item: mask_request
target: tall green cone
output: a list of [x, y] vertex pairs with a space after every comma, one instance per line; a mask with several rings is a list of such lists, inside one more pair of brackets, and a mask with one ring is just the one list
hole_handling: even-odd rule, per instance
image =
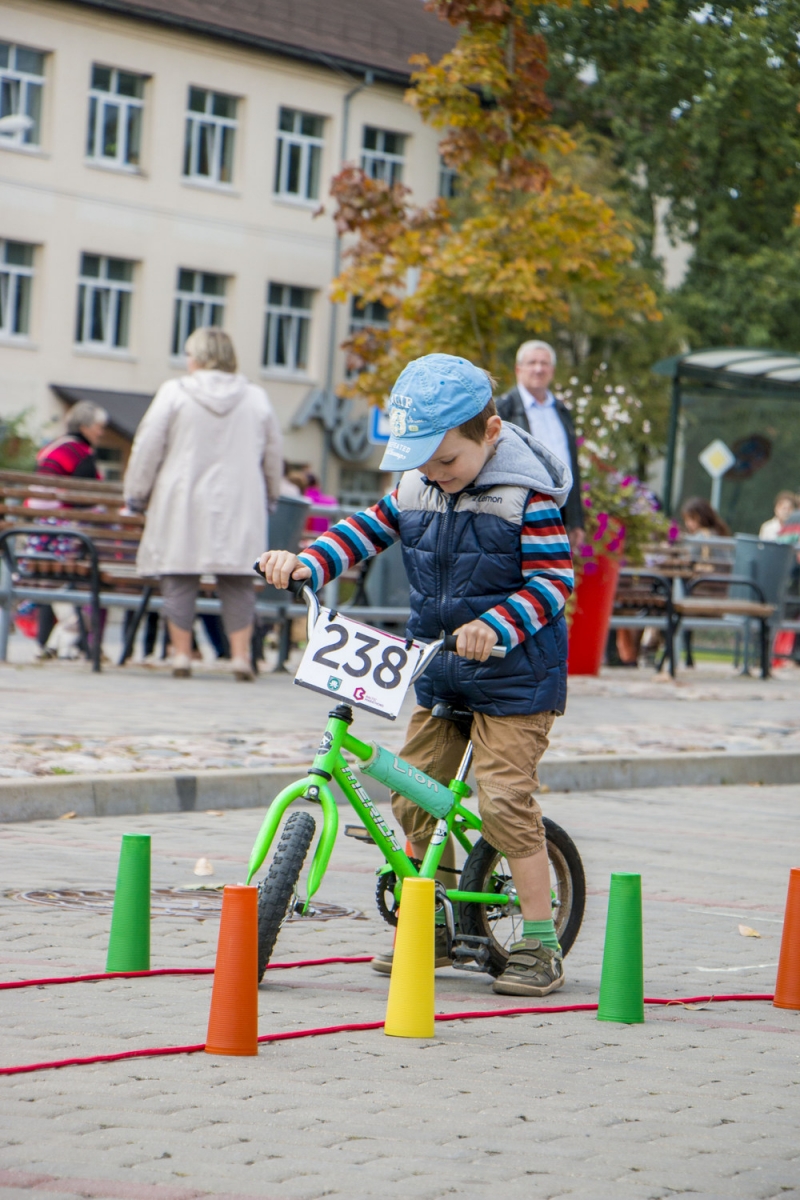
[[644, 1004], [642, 908], [641, 876], [637, 874], [613, 873], [611, 879], [597, 1019], [627, 1023], [644, 1023]]
[[106, 968], [106, 972], [150, 970], [150, 891], [151, 839], [149, 835], [124, 834], [122, 839]]

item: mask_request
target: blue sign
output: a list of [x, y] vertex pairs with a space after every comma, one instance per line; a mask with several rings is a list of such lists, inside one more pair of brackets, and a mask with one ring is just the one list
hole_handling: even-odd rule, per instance
[[370, 411], [370, 417], [368, 437], [370, 443], [377, 445], [382, 445], [387, 443], [390, 438], [390, 431], [388, 413], [383, 409], [376, 406], [371, 406]]

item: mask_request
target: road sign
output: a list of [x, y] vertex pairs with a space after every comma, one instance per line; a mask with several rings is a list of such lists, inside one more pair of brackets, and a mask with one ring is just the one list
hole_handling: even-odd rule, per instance
[[722, 477], [734, 464], [736, 460], [735, 455], [721, 439], [715, 439], [699, 454], [699, 461], [709, 475], [715, 480]]
[[715, 439], [698, 456], [701, 464], [712, 479], [711, 504], [718, 511], [720, 503], [722, 477], [736, 463], [736, 457], [726, 444], [720, 439]]
[[386, 444], [389, 440], [390, 436], [390, 432], [388, 415], [384, 409], [377, 406], [371, 406], [368, 438], [371, 443], [378, 445]]

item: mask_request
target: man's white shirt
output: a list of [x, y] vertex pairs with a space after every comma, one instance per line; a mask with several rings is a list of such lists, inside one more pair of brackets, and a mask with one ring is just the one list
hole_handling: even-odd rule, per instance
[[539, 403], [536, 398], [519, 382], [517, 387], [525, 408], [531, 435], [542, 443], [567, 466], [571, 466], [567, 434], [556, 409], [555, 397], [548, 391], [544, 403]]

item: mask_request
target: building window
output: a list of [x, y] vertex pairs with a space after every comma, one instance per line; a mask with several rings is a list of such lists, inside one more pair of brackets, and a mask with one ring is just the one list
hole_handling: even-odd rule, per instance
[[237, 99], [231, 96], [190, 86], [187, 111], [183, 175], [191, 179], [226, 184], [231, 184], [233, 177], [234, 142], [237, 125], [236, 117]]
[[308, 353], [312, 302], [313, 294], [311, 289], [271, 283], [268, 288], [262, 365], [267, 368], [282, 369], [290, 372], [305, 371], [308, 366]]
[[138, 167], [140, 163], [141, 135], [145, 76], [95, 64], [92, 68], [89, 98], [89, 110], [86, 152], [88, 159], [122, 167]]
[[443, 158], [440, 155], [439, 178], [438, 194], [440, 198], [449, 199], [453, 199], [457, 194], [458, 189], [457, 178], [457, 172], [446, 164]]
[[323, 141], [323, 118], [299, 111], [282, 107], [279, 112], [276, 169], [274, 190], [277, 195], [312, 200], [318, 199]]
[[41, 123], [42, 93], [44, 82], [44, 52], [0, 41], [0, 118], [15, 116], [22, 118], [21, 128], [0, 134], [0, 144], [39, 146], [41, 138]]
[[33, 271], [33, 245], [12, 241], [0, 241], [0, 337], [27, 337], [30, 331], [30, 312]]
[[84, 253], [81, 257], [75, 342], [80, 345], [113, 351], [127, 348], [129, 343], [131, 301], [133, 290], [133, 261]]
[[371, 178], [385, 181], [391, 185], [402, 181], [406, 135], [366, 126], [363, 131], [362, 170]]
[[[385, 330], [389, 328], [389, 310], [381, 301], [375, 300], [365, 302], [355, 296], [352, 301], [349, 328], [350, 337], [365, 329], [372, 329]], [[365, 363], [357, 353], [350, 351], [347, 356], [346, 369], [346, 375], [348, 379], [352, 379], [365, 369]]]
[[226, 276], [180, 268], [178, 274], [172, 345], [172, 353], [175, 357], [182, 355], [186, 340], [198, 327], [213, 326], [221, 327], [224, 321], [224, 301], [226, 286]]

